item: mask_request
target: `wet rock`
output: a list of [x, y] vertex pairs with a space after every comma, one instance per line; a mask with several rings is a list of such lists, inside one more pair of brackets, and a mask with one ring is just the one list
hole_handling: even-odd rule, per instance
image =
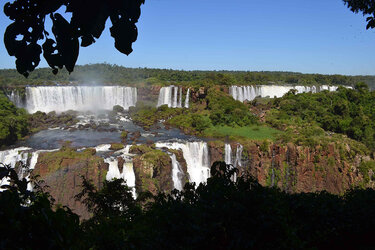
[[119, 172], [122, 173], [123, 172], [123, 168], [125, 163], [125, 161], [122, 157], [118, 157], [117, 160], [118, 160], [118, 164]]
[[210, 159], [210, 165], [211, 167], [213, 163], [217, 161], [223, 161], [224, 159], [225, 152], [224, 149], [225, 145], [224, 142], [220, 141], [209, 141], [208, 144]]
[[120, 143], [112, 143], [110, 148], [108, 149], [116, 151], [120, 150], [124, 148], [124, 145]]
[[138, 131], [134, 132], [130, 135], [132, 135], [131, 140], [133, 141], [137, 141], [138, 138], [141, 137], [141, 133]]
[[129, 132], [125, 130], [124, 129], [121, 133], [121, 141], [124, 142], [126, 141], [127, 137]]

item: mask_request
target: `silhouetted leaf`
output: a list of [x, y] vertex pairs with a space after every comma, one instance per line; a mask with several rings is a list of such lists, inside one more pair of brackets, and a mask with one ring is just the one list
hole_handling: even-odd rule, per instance
[[[14, 2], [5, 4], [4, 8], [4, 12], [14, 23], [10, 24], [6, 30], [4, 36], [4, 41], [8, 54], [17, 58], [16, 63], [17, 71], [26, 76], [39, 64], [41, 51], [37, 44], [38, 41], [46, 39], [43, 44], [43, 55], [55, 74], [57, 73], [57, 68], [62, 68], [64, 65], [68, 71], [72, 73], [79, 54], [79, 38], [81, 38], [81, 46], [85, 47], [94, 43], [96, 38], [100, 37], [105, 27], [105, 24], [109, 16], [114, 17], [113, 27], [111, 29], [111, 34], [115, 39], [115, 46], [119, 51], [128, 55], [132, 52], [132, 44], [137, 38], [137, 29], [135, 25], [140, 15], [140, 6], [145, 2], [141, 0], [51, 0], [47, 1], [43, 0], [15, 0]], [[52, 32], [55, 36], [55, 43], [51, 43], [49, 35], [44, 26], [46, 15], [49, 15], [53, 22]], [[54, 13], [63, 6], [67, 7], [65, 11], [73, 13], [70, 21], [64, 19], [59, 13]], [[18, 35], [23, 35], [22, 40], [18, 41], [16, 39]], [[31, 47], [35, 49], [35, 53], [30, 51]]]

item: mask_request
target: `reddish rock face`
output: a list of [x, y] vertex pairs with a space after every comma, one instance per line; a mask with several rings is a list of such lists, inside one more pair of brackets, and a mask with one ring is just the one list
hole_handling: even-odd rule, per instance
[[149, 87], [138, 87], [137, 90], [137, 97], [138, 101], [142, 102], [149, 103], [151, 102], [156, 104], [157, 100], [158, 100], [159, 92], [161, 87], [159, 86], [153, 86]]
[[91, 155], [90, 152], [78, 153], [74, 151], [68, 152], [59, 152], [44, 153], [40, 153], [38, 161], [33, 172], [33, 175], [40, 175], [40, 179], [44, 181], [46, 186], [48, 186], [47, 190], [55, 200], [55, 204], [59, 204], [70, 207], [75, 213], [81, 216], [81, 219], [86, 219], [90, 217], [90, 215], [83, 204], [79, 201], [75, 201], [75, 196], [82, 190], [81, 185], [82, 182], [81, 175], [93, 181], [94, 185], [100, 188], [105, 178], [108, 168], [108, 164], [104, 163], [103, 159], [99, 157]]
[[165, 153], [158, 150], [155, 150], [150, 152], [140, 155], [134, 157], [133, 162], [133, 167], [135, 175], [136, 181], [136, 186], [137, 192], [149, 191], [155, 195], [161, 191], [169, 192], [173, 189], [172, 170], [172, 165], [170, 157]]
[[[340, 194], [350, 188], [364, 183], [364, 179], [358, 168], [361, 162], [361, 158], [369, 160], [365, 157], [359, 156], [342, 158], [334, 143], [324, 147], [318, 146], [313, 148], [297, 146], [293, 144], [281, 145], [273, 144], [266, 146], [253, 143], [243, 144], [242, 165], [239, 169], [239, 176], [248, 174], [256, 178], [261, 185], [268, 186], [276, 186], [288, 192], [313, 192], [325, 190], [331, 193]], [[83, 219], [89, 218], [89, 214], [83, 204], [74, 198], [81, 190], [81, 175], [93, 181], [94, 185], [100, 188], [108, 170], [108, 166], [103, 159], [95, 155], [95, 150], [89, 149], [79, 153], [68, 147], [56, 152], [41, 153], [32, 175], [40, 175], [40, 179], [50, 188], [47, 189], [55, 200], [57, 204], [61, 204], [69, 207]], [[131, 152], [137, 154], [132, 161], [136, 179], [137, 192], [146, 191], [156, 194], [160, 191], [170, 192], [173, 188], [171, 157], [166, 153], [146, 145], [131, 148]], [[215, 161], [223, 161], [225, 152], [224, 148], [225, 144], [220, 141], [208, 141], [210, 162], [211, 166]], [[169, 151], [174, 153], [184, 172], [187, 173], [187, 166], [181, 150]], [[124, 160], [119, 156], [118, 166], [121, 173], [123, 169]], [[231, 142], [233, 158], [238, 144]], [[186, 173], [185, 182], [190, 178]], [[350, 148], [346, 151], [350, 152]]]
[[213, 163], [217, 161], [224, 161], [225, 149], [225, 145], [223, 142], [219, 141], [212, 141], [208, 142], [210, 165], [211, 167]]
[[185, 158], [184, 159], [182, 150], [176, 150], [172, 153], [175, 153], [177, 161], [178, 161], [181, 167], [183, 172], [185, 175], [183, 179], [185, 180], [181, 182], [184, 184], [189, 181], [189, 174], [187, 172], [187, 164]]
[[206, 97], [207, 93], [207, 89], [205, 87], [201, 87], [198, 89], [191, 89], [190, 92], [190, 96], [192, 100], [193, 103], [201, 101]]
[[[348, 189], [363, 183], [363, 177], [357, 169], [360, 163], [360, 159], [345, 160], [341, 159], [340, 155], [334, 144], [329, 144], [326, 148], [318, 147], [313, 148], [296, 146], [290, 143], [285, 146], [271, 145], [264, 151], [262, 151], [260, 145], [253, 144], [245, 145], [242, 156], [242, 166], [239, 170], [239, 175], [249, 174], [258, 180], [261, 185], [268, 186], [276, 186], [288, 192], [306, 192], [327, 191], [331, 193], [338, 194], [344, 193]], [[221, 145], [217, 146], [213, 141], [210, 145], [210, 153], [211, 163], [224, 159], [224, 150]], [[235, 145], [232, 145], [233, 155], [235, 150]]]
[[125, 161], [122, 157], [117, 157], [118, 163], [119, 172], [122, 173], [123, 171], [123, 169]]

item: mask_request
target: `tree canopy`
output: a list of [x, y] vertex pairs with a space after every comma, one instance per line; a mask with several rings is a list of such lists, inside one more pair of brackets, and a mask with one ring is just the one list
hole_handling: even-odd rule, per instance
[[357, 13], [362, 12], [364, 16], [367, 16], [366, 20], [368, 24], [367, 23], [366, 29], [375, 28], [375, 1], [371, 0], [343, 0], [345, 4], [346, 5], [347, 5], [349, 9], [355, 13]]
[[[16, 57], [16, 65], [17, 71], [27, 77], [38, 65], [40, 61], [40, 56], [42, 53], [47, 62], [52, 69], [54, 74], [64, 67], [72, 73], [79, 54], [79, 38], [81, 47], [86, 47], [94, 43], [101, 35], [104, 29], [107, 19], [110, 18], [112, 25], [110, 29], [111, 35], [114, 39], [116, 49], [128, 56], [132, 51], [132, 43], [136, 41], [138, 33], [136, 25], [141, 13], [140, 7], [144, 2], [144, 0], [50, 0], [14, 0], [16, 1], [6, 3], [4, 7], [4, 12], [13, 22], [7, 28], [4, 35], [4, 43], [9, 55]], [[52, 31], [54, 39], [46, 29], [45, 22], [48, 15], [52, 21]], [[62, 7], [66, 7], [66, 13], [71, 13], [71, 19], [68, 21], [58, 12]]]
[[52, 249], [372, 249], [375, 220], [374, 211], [375, 193], [373, 189], [362, 190], [358, 189], [350, 190], [340, 197], [325, 192], [315, 193], [287, 194], [276, 188], [263, 187], [251, 177], [241, 175], [235, 183], [230, 179], [237, 170], [222, 162], [215, 162], [211, 169], [212, 177], [197, 187], [192, 183], [187, 183], [182, 191], [174, 190], [171, 194], [160, 193], [156, 196], [142, 192], [135, 201], [132, 197], [131, 190], [123, 180], [104, 181], [103, 188], [97, 189], [88, 181], [84, 181], [82, 193], [75, 198], [82, 200], [92, 214], [92, 218], [80, 222], [77, 215], [67, 207], [54, 206], [52, 197], [34, 181], [34, 192], [27, 191], [28, 182], [25, 178], [19, 179], [15, 170], [5, 166], [0, 166], [0, 177], [9, 177], [10, 185], [3, 185], [4, 192], [0, 192], [0, 249], [31, 249], [35, 248]]

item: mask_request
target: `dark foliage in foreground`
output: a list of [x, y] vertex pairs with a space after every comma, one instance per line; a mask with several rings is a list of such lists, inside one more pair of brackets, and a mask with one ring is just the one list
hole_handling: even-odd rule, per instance
[[[110, 32], [115, 41], [114, 45], [118, 51], [127, 55], [132, 52], [132, 43], [136, 41], [138, 34], [136, 25], [141, 13], [140, 7], [144, 2], [144, 0], [93, 0], [89, 1], [81, 0], [15, 0], [4, 4], [4, 13], [9, 19], [13, 21], [7, 28], [4, 35], [4, 43], [9, 55], [17, 57], [16, 64], [17, 71], [27, 77], [38, 65], [40, 61], [40, 56], [42, 53], [47, 62], [55, 74], [65, 66], [67, 71], [72, 72], [78, 57], [79, 51], [79, 42], [82, 47], [87, 47], [94, 43], [101, 35], [105, 27], [107, 19], [110, 19], [112, 24]], [[46, 30], [45, 22], [49, 15], [52, 22], [52, 30], [53, 36]], [[67, 20], [58, 11], [63, 8], [66, 13], [71, 13], [71, 19]], [[42, 46], [37, 43], [43, 41]]]
[[32, 248], [38, 245], [50, 248], [108, 249], [262, 249], [357, 248], [372, 248], [372, 238], [375, 232], [375, 191], [370, 189], [366, 190], [352, 190], [341, 196], [332, 195], [325, 192], [305, 194], [287, 194], [275, 188], [265, 188], [249, 177], [238, 178], [236, 182], [231, 181], [231, 176], [237, 170], [232, 170], [224, 163], [216, 162], [212, 168], [212, 178], [195, 188], [193, 184], [187, 184], [183, 192], [173, 191], [171, 195], [161, 194], [154, 196], [140, 194], [137, 200], [132, 200], [131, 191], [120, 179], [104, 183], [103, 189], [99, 190], [85, 180], [80, 197], [93, 214], [91, 219], [80, 224], [77, 217], [67, 208], [52, 209], [52, 205], [47, 194], [37, 188], [33, 194], [26, 190], [26, 180], [19, 180], [15, 172], [7, 168], [1, 168], [1, 177], [7, 174], [13, 181], [13, 185], [5, 186], [6, 190], [0, 194], [1, 217], [0, 248]]
[[80, 248], [82, 242], [80, 238], [82, 234], [79, 224], [79, 217], [66, 207], [60, 207], [53, 209], [52, 199], [49, 194], [43, 191], [37, 183], [35, 183], [33, 193], [27, 190], [28, 181], [24, 178], [20, 180], [17, 175], [16, 171], [8, 166], [4, 166], [0, 163], [0, 180], [7, 176], [11, 180], [9, 185], [3, 185], [3, 181], [0, 181], [2, 188], [7, 190], [0, 193], [0, 249], [68, 249], [73, 246]]
[[343, 0], [345, 5], [353, 12], [356, 13], [362, 13], [366, 18], [367, 24], [366, 29], [371, 29], [375, 28], [375, 2], [372, 0]]

